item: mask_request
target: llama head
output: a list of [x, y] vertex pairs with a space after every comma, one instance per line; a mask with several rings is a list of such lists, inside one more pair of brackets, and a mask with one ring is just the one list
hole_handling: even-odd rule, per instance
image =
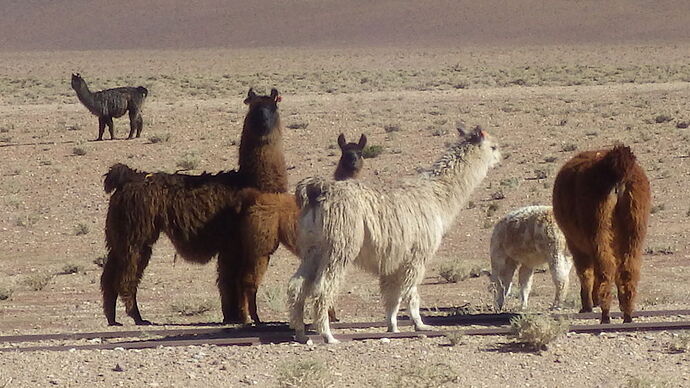
[[357, 177], [363, 166], [362, 151], [366, 145], [367, 139], [366, 135], [362, 134], [359, 139], [358, 143], [348, 143], [345, 138], [344, 134], [341, 133], [338, 138], [338, 144], [341, 151], [341, 155], [336, 172], [335, 177], [336, 180], [340, 180]]
[[279, 129], [280, 125], [280, 121], [277, 103], [283, 100], [277, 89], [273, 88], [269, 96], [263, 95], [257, 95], [250, 87], [247, 97], [243, 102], [250, 107], [245, 120], [245, 130], [250, 129], [255, 136], [263, 136], [270, 135], [274, 129]]
[[461, 141], [477, 146], [482, 152], [482, 154], [487, 155], [489, 168], [492, 168], [500, 162], [502, 157], [499, 149], [492, 136], [491, 136], [484, 130], [480, 126], [476, 126], [472, 131], [466, 132], [460, 127], [457, 128], [459, 134], [463, 140]]
[[71, 81], [71, 85], [73, 89], [79, 86], [84, 82], [83, 79], [79, 73], [73, 73], [72, 76]]

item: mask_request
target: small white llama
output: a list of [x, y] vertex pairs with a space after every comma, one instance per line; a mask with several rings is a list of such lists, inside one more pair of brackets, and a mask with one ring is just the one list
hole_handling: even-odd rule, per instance
[[510, 212], [497, 223], [493, 230], [490, 247], [491, 263], [491, 279], [495, 289], [495, 307], [500, 312], [504, 306], [505, 300], [511, 289], [514, 272], [520, 266], [519, 279], [521, 308], [526, 310], [535, 268], [547, 262], [556, 288], [556, 293], [552, 308], [557, 309], [561, 308], [566, 295], [569, 281], [569, 274], [573, 265], [572, 258], [567, 254], [565, 239], [555, 220], [551, 206], [528, 206]]
[[460, 130], [462, 138], [437, 161], [429, 172], [391, 189], [371, 187], [354, 180], [335, 182], [314, 178], [307, 178], [299, 183], [296, 190], [297, 201], [302, 209], [299, 224], [298, 248], [303, 261], [289, 283], [288, 292], [291, 325], [296, 331], [296, 340], [305, 343], [304, 308], [305, 300], [311, 296], [314, 301], [314, 326], [327, 343], [338, 343], [331, 333], [326, 310], [332, 303], [346, 269], [352, 263], [377, 276], [384, 301], [389, 332], [398, 332], [397, 315], [401, 302], [408, 301], [408, 309], [416, 330], [426, 330], [430, 328], [423, 323], [419, 312], [420, 302], [417, 287], [423, 278], [426, 264], [435, 254], [445, 233], [449, 229], [471, 193], [487, 175], [488, 170], [501, 160], [500, 151], [488, 134], [477, 127], [469, 135]]

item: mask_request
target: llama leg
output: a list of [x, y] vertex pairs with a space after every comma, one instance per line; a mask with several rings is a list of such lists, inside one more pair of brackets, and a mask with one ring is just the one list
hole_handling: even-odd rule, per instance
[[433, 330], [433, 327], [429, 325], [423, 323], [420, 312], [420, 298], [418, 292], [417, 286], [413, 286], [410, 291], [410, 294], [408, 308], [411, 318], [413, 321], [416, 331]]
[[111, 137], [111, 141], [115, 139], [114, 132], [114, 125], [112, 117], [106, 117], [106, 123], [108, 127], [109, 132]]
[[240, 299], [241, 275], [239, 265], [236, 259], [236, 254], [231, 254], [224, 250], [218, 254], [217, 273], [218, 273], [217, 282], [221, 300], [221, 305], [223, 316], [223, 323], [227, 324], [240, 323], [245, 323], [241, 312]]
[[101, 141], [105, 130], [106, 123], [106, 119], [104, 117], [100, 117], [98, 118], [99, 124], [99, 131], [97, 141]]
[[526, 266], [522, 265], [519, 270], [520, 299], [521, 303], [521, 309], [526, 310], [527, 308], [529, 295], [532, 287], [534, 269]]
[[140, 113], [137, 115], [136, 122], [136, 137], [139, 138], [141, 134], [143, 127], [143, 119]]
[[136, 273], [136, 282], [132, 292], [131, 301], [131, 305], [127, 305], [127, 314], [134, 319], [136, 325], [151, 325], [151, 322], [142, 318], [138, 305], [137, 298], [137, 290], [145, 269], [148, 265], [152, 252], [152, 247], [149, 245], [145, 245], [140, 252], [139, 260]]
[[287, 294], [288, 304], [290, 312], [289, 324], [295, 331], [297, 342], [305, 343], [308, 339], [305, 333], [304, 314], [304, 307], [307, 296], [310, 294], [314, 277], [314, 269], [312, 264], [305, 259], [301, 263], [298, 269], [289, 281]]
[[243, 285], [244, 297], [247, 301], [248, 307], [248, 312], [252, 320], [257, 324], [261, 323], [258, 315], [256, 299], [258, 290], [268, 266], [270, 257], [268, 256], [262, 256], [249, 263], [244, 264], [249, 268], [245, 268], [245, 272], [242, 283]]
[[501, 311], [504, 307], [505, 301], [509, 294], [512, 287], [512, 279], [517, 268], [518, 264], [508, 256], [503, 253], [496, 253], [492, 255], [492, 273], [491, 277], [495, 288], [495, 306], [497, 311]]
[[552, 260], [549, 267], [554, 284], [556, 289], [554, 301], [551, 309], [562, 309], [566, 297], [569, 284], [569, 277], [572, 266], [572, 262], [569, 258], [562, 254], [558, 254]]
[[581, 286], [580, 294], [581, 298], [581, 306], [580, 313], [593, 312], [593, 304], [592, 295], [594, 279], [594, 271], [591, 257], [575, 248], [572, 244], [568, 244], [570, 251], [573, 256], [573, 261]]
[[103, 301], [103, 309], [109, 326], [121, 326], [122, 324], [116, 321], [116, 302], [118, 295], [116, 286], [118, 281], [120, 268], [119, 268], [117, 259], [115, 258], [115, 254], [111, 251], [108, 256], [103, 268], [103, 272], [100, 278]]
[[601, 323], [610, 323], [610, 316], [609, 316], [612, 297], [611, 289], [615, 278], [616, 265], [615, 264], [615, 258], [607, 252], [601, 252], [598, 258], [595, 262], [595, 266], [594, 270], [596, 279], [593, 292], [598, 294], [600, 307], [602, 312], [601, 319]]
[[380, 275], [380, 290], [383, 297], [384, 306], [386, 314], [387, 326], [387, 331], [395, 333], [399, 332], [397, 321], [397, 316], [400, 304], [402, 301], [402, 286], [400, 276], [402, 276], [399, 272], [387, 275]]
[[[316, 272], [313, 291], [314, 305], [314, 318], [313, 320], [315, 328], [322, 336], [325, 342], [329, 344], [340, 343], [332, 334], [330, 327], [328, 316], [328, 308], [333, 304], [334, 296], [339, 288], [345, 267], [344, 263], [334, 260], [322, 264]], [[334, 258], [345, 257], [331, 252], [327, 257]]]
[[130, 108], [129, 112], [130, 126], [130, 130], [129, 134], [127, 138], [128, 140], [133, 138], [136, 131], [137, 131], [138, 125], [138, 119], [140, 119], [140, 115], [136, 109], [132, 109]]

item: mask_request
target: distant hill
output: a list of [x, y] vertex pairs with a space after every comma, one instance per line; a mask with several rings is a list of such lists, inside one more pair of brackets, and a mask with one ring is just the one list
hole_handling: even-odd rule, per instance
[[379, 46], [418, 47], [432, 46], [457, 47], [472, 45], [527, 45], [587, 43], [638, 43], [690, 41], [690, 0], [423, 0], [176, 0], [0, 0], [0, 51], [44, 50], [223, 47], [236, 48], [259, 47], [375, 47]]

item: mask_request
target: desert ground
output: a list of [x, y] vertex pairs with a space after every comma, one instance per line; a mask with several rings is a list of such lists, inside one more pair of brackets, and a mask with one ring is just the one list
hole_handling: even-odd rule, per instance
[[[366, 133], [372, 150], [360, 179], [370, 185], [390, 187], [427, 169], [457, 137], [455, 128], [481, 126], [498, 141], [504, 158], [473, 193], [427, 270], [420, 292], [427, 313], [454, 307], [460, 312], [492, 312], [494, 299], [489, 286], [489, 242], [493, 224], [511, 210], [531, 204], [550, 204], [553, 181], [560, 166], [579, 151], [607, 147], [620, 142], [630, 146], [650, 179], [653, 201], [637, 303], [637, 310], [686, 309], [690, 307], [690, 185], [690, 43], [685, 2], [612, 1], [599, 12], [592, 2], [555, 1], [552, 14], [528, 0], [532, 12], [506, 1], [462, 2], [471, 12], [465, 14], [439, 0], [430, 1], [424, 13], [411, 13], [410, 8], [377, 1], [361, 19], [357, 1], [323, 2], [311, 19], [304, 14], [307, 2], [270, 10], [262, 0], [235, 12], [220, 12], [217, 0], [207, 0], [180, 14], [155, 8], [157, 2], [133, 1], [141, 11], [134, 17], [114, 16], [110, 24], [98, 24], [98, 6], [81, 1], [83, 16], [52, 3], [42, 8], [15, 1], [0, 17], [0, 336], [8, 335], [137, 329], [118, 303], [118, 317], [124, 328], [109, 328], [102, 312], [99, 282], [105, 250], [103, 231], [109, 196], [103, 192], [103, 174], [116, 162], [143, 170], [196, 174], [236, 168], [240, 135], [246, 107], [242, 102], [250, 86], [263, 93], [275, 86], [282, 94], [283, 139], [291, 188], [303, 177], [332, 175], [339, 156], [335, 138], [342, 132], [352, 141]], [[288, 343], [246, 347], [191, 346], [137, 350], [0, 352], [0, 387], [69, 386], [109, 387], [246, 386], [469, 386], [678, 387], [690, 385], [690, 332], [652, 332], [591, 335], [568, 333], [540, 352], [519, 347], [508, 337], [466, 337], [453, 347], [448, 338], [352, 342], [329, 346]], [[143, 316], [162, 328], [217, 326], [222, 318], [216, 284], [215, 264], [193, 265], [180, 258], [164, 235], [156, 245], [138, 294]], [[142, 138], [127, 141], [128, 118], [115, 119], [116, 140], [97, 141], [97, 119], [80, 104], [69, 84], [72, 72], [80, 72], [93, 91], [125, 85], [148, 87]], [[384, 316], [376, 279], [353, 267], [339, 292], [335, 308], [342, 322], [381, 320]], [[265, 321], [286, 322], [286, 286], [299, 261], [282, 247], [274, 254], [259, 296], [259, 313]], [[548, 270], [536, 273], [528, 310], [545, 313], [553, 300], [554, 287]], [[579, 311], [579, 282], [572, 272], [565, 312]], [[517, 292], [513, 292], [507, 309], [518, 310]], [[449, 283], [445, 272], [469, 277]], [[55, 341], [31, 345], [88, 344]], [[23, 19], [46, 27], [32, 30]], [[179, 29], [165, 24], [180, 17]], [[73, 32], [80, 22], [83, 34]]]

